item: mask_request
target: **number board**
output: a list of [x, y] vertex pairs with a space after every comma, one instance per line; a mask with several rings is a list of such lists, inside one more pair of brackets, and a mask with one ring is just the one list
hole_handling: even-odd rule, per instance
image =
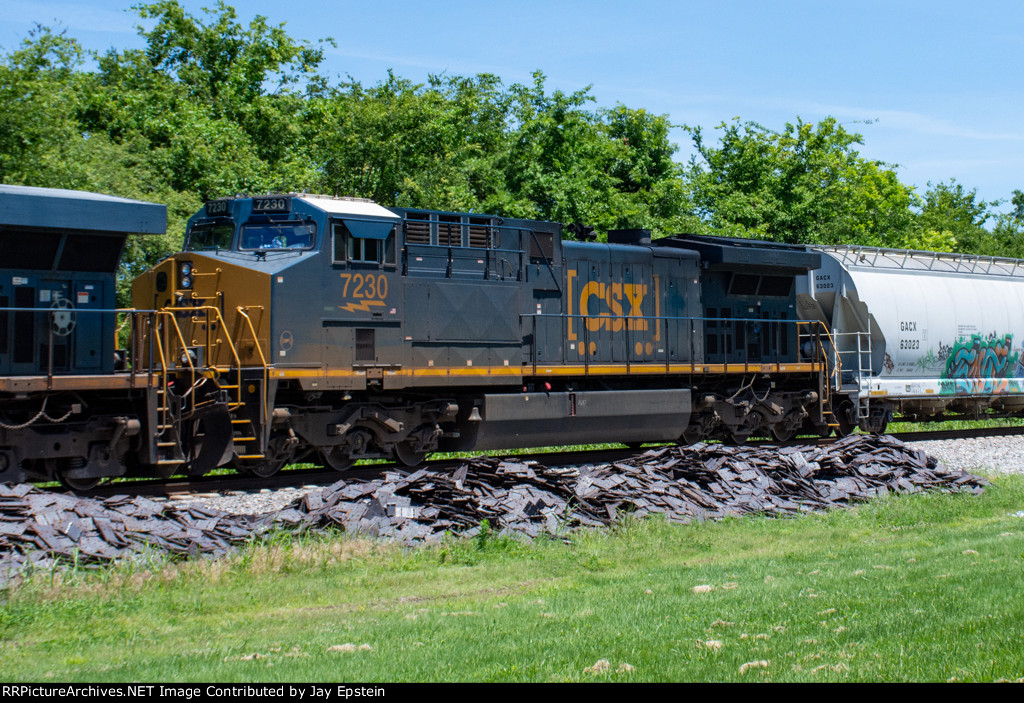
[[277, 213], [290, 212], [291, 208], [291, 197], [255, 197], [253, 200], [252, 213]]
[[230, 200], [216, 200], [212, 201], [208, 201], [205, 206], [207, 216], [221, 216], [229, 214], [230, 204]]

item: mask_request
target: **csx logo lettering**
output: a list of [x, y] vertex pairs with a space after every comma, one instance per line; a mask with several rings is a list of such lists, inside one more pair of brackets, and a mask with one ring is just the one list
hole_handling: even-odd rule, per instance
[[622, 319], [623, 317], [638, 318], [643, 315], [641, 306], [649, 288], [647, 284], [608, 283], [591, 281], [583, 286], [580, 296], [579, 313], [587, 318], [585, 322], [588, 330], [595, 331], [602, 329], [613, 331], [620, 331], [626, 327], [627, 321], [629, 330], [648, 330], [648, 323], [647, 319]]

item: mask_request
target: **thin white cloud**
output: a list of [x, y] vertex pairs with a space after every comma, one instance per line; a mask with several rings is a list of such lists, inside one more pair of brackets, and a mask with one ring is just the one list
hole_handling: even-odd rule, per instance
[[[876, 120], [883, 128], [911, 132], [917, 135], [929, 135], [971, 140], [996, 141], [1024, 141], [1024, 133], [999, 129], [982, 129], [964, 126], [947, 119], [932, 116], [922, 112], [817, 102], [803, 99], [766, 98], [707, 93], [674, 93], [657, 89], [649, 89], [622, 90], [661, 103], [657, 110], [670, 112], [676, 121], [706, 125], [716, 124], [733, 115], [743, 116], [759, 112], [766, 108], [789, 115], [814, 119], [818, 116], [833, 116], [842, 121], [861, 121]], [[721, 110], [709, 109], [716, 105], [721, 105]], [[604, 89], [608, 87], [598, 82], [597, 86]]]
[[[54, 27], [59, 26], [73, 30], [136, 34], [135, 26], [139, 21], [138, 16], [131, 12], [105, 9], [91, 6], [87, 3], [53, 2], [10, 2], [0, 4], [0, 22], [15, 25], [22, 25], [29, 28], [37, 24]], [[130, 3], [126, 2], [126, 10]]]
[[1014, 140], [1024, 140], [1024, 134], [1017, 132], [989, 131], [965, 127], [948, 120], [931, 116], [920, 112], [829, 104], [797, 100], [789, 101], [770, 99], [763, 103], [776, 108], [785, 108], [796, 114], [815, 113], [856, 120], [878, 120], [882, 126], [916, 133], [968, 139], [1001, 141]]
[[1020, 161], [1008, 159], [991, 158], [989, 159], [943, 159], [915, 161], [914, 167], [919, 170], [926, 170], [940, 172], [955, 172], [976, 169], [998, 168], [1011, 167]]

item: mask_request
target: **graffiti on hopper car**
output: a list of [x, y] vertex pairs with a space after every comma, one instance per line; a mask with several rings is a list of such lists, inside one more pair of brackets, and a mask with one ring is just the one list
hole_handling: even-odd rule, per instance
[[947, 395], [977, 395], [981, 394], [998, 395], [1023, 393], [1021, 380], [1014, 377], [1019, 364], [1020, 352], [1013, 350], [1013, 339], [1011, 334], [998, 335], [991, 333], [986, 336], [972, 334], [969, 338], [961, 337], [952, 346], [940, 345], [939, 359], [945, 359], [945, 367], [940, 385], [940, 393]]
[[1013, 378], [958, 378], [939, 380], [940, 393], [946, 395], [990, 395], [1024, 394], [1024, 384], [1021, 379]]
[[970, 339], [959, 338], [951, 349], [947, 358], [944, 377], [950, 379], [960, 379], [964, 378], [977, 379], [1004, 378], [1010, 375], [1010, 371], [1016, 367], [1019, 355], [1013, 352], [1012, 335], [1008, 334], [998, 337], [994, 333], [985, 338], [980, 335], [972, 335]]

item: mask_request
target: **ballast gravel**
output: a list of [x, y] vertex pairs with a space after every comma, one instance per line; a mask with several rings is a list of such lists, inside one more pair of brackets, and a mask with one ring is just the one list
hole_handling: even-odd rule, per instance
[[968, 439], [908, 442], [907, 445], [933, 456], [950, 471], [964, 471], [973, 473], [1003, 475], [1024, 473], [1024, 435], [1010, 435], [1010, 436]]

